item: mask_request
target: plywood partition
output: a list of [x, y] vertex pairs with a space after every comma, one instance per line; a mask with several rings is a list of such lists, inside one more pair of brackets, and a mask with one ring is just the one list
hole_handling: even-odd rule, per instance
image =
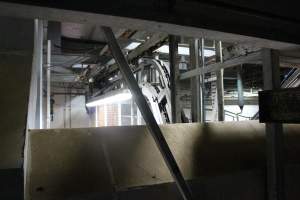
[[[133, 126], [129, 127], [112, 127], [77, 129], [30, 130], [31, 167], [28, 171], [29, 175], [29, 181], [27, 187], [29, 187], [31, 199], [63, 199], [74, 196], [85, 195], [91, 199], [95, 196], [106, 198], [112, 197], [114, 191], [119, 191], [134, 187], [172, 182], [172, 179], [154, 142], [145, 126]], [[228, 123], [187, 124], [161, 125], [162, 130], [171, 149], [186, 179], [197, 179], [205, 177], [213, 177], [230, 174], [246, 170], [261, 169], [265, 168], [265, 156], [264, 125], [254, 121], [246, 121], [248, 122]], [[300, 149], [297, 144], [300, 136], [299, 125], [289, 125], [284, 128], [288, 136], [286, 142], [290, 144], [287, 149], [288, 155], [287, 159], [288, 163], [298, 163]]]

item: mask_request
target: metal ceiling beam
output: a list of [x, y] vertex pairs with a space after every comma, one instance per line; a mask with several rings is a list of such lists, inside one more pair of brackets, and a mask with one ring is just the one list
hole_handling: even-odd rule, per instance
[[[126, 31], [126, 29], [121, 29], [116, 33], [115, 34], [116, 38], [118, 38], [122, 36]], [[100, 56], [105, 54], [109, 49], [109, 46], [107, 45], [105, 45], [102, 50], [101, 49], [99, 56], [100, 54]]]
[[253, 53], [228, 60], [221, 63], [220, 62], [209, 65], [204, 68], [199, 68], [191, 70], [187, 72], [181, 74], [180, 78], [181, 80], [190, 78], [196, 76], [200, 75], [203, 73], [208, 73], [217, 71], [221, 69], [224, 69], [232, 67], [246, 63], [256, 61], [261, 60], [261, 56], [260, 52], [255, 52]]
[[[233, 4], [243, 5], [231, 1], [226, 7], [222, 6], [218, 1], [173, 1], [163, 0], [158, 2], [154, 1], [140, 1], [126, 0], [121, 4], [116, 0], [88, 3], [80, 1], [73, 2], [59, 1], [40, 1], [2, 0], [0, 3], [0, 15], [27, 18], [39, 18], [56, 21], [72, 22], [84, 24], [87, 23], [94, 25], [113, 26], [119, 28], [130, 28], [134, 30], [144, 30], [154, 32], [162, 32], [177, 35], [201, 38], [206, 38], [210, 40], [219, 40], [232, 43], [250, 43], [255, 46], [279, 49], [288, 48], [294, 46], [290, 43], [300, 43], [300, 39], [297, 33], [300, 32], [300, 22], [291, 18], [285, 18], [277, 15], [270, 17], [269, 13], [261, 12], [255, 12], [255, 9], [248, 11], [244, 9], [237, 9]], [[291, 14], [290, 10], [295, 7], [289, 6], [285, 13]], [[218, 16], [212, 16], [212, 13], [218, 13]], [[273, 40], [283, 41], [285, 42], [276, 42]], [[284, 14], [281, 11], [280, 15]]]
[[133, 51], [130, 52], [127, 57], [128, 60], [132, 60], [140, 56], [144, 53], [150, 49], [154, 47], [160, 43], [166, 40], [168, 36], [167, 34], [163, 33], [156, 33], [152, 35], [149, 40], [148, 40], [144, 43], [139, 46]]
[[117, 62], [123, 77], [124, 78], [139, 109], [155, 142], [163, 157], [165, 162], [171, 173], [182, 195], [185, 200], [192, 200], [191, 192], [181, 173], [181, 172], [163, 135], [160, 128], [157, 123], [147, 102], [127, 62], [125, 57], [122, 52], [112, 31], [110, 27], [101, 27], [108, 41], [109, 46], [116, 61]]
[[[160, 43], [161, 43], [167, 39], [168, 35], [163, 33], [154, 33], [151, 38], [137, 47], [137, 48], [131, 51], [127, 56], [127, 61], [132, 61], [132, 60], [137, 58], [150, 49], [156, 46]], [[117, 70], [118, 70], [118, 66], [115, 62], [115, 64], [111, 65], [106, 73], [100, 76], [99, 78], [103, 78], [106, 74], [109, 74]], [[96, 73], [91, 74], [94, 76], [98, 74]]]

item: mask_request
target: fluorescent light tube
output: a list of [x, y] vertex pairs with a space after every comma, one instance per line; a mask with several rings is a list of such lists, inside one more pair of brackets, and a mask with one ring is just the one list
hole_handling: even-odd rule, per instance
[[118, 93], [114, 95], [105, 97], [103, 98], [97, 99], [87, 103], [86, 106], [89, 107], [93, 107], [105, 104], [109, 104], [119, 102], [128, 100], [132, 98], [132, 97], [131, 93], [127, 92], [125, 93]]

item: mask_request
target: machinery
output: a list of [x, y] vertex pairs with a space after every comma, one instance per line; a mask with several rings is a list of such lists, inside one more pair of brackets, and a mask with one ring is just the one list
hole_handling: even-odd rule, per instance
[[[161, 60], [149, 58], [142, 58], [138, 60], [138, 66], [134, 70], [134, 75], [146, 99], [152, 110], [154, 116], [156, 120], [159, 124], [163, 124], [171, 122], [171, 112], [170, 82], [169, 78], [170, 76], [169, 67], [168, 63]], [[93, 96], [93, 98], [103, 95], [112, 91], [116, 92], [124, 88], [120, 75], [111, 80], [113, 81], [112, 86], [104, 91], [99, 95], [96, 91], [96, 95]]]

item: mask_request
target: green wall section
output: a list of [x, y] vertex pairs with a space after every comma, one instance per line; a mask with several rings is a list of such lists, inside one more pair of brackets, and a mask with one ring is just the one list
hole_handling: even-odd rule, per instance
[[34, 21], [32, 20], [26, 20], [7, 18], [0, 18], [0, 26], [5, 28], [0, 33], [0, 89], [1, 93], [0, 104], [0, 139], [1, 143], [0, 148], [0, 169], [18, 168], [22, 168], [22, 158], [25, 136], [26, 120], [31, 71], [32, 62]]
[[31, 57], [27, 55], [0, 55], [0, 84], [1, 98], [0, 109], [1, 107], [0, 139], [1, 143], [0, 148], [0, 154], [1, 158], [0, 165], [0, 169], [17, 168], [22, 167], [22, 155], [25, 137], [26, 119], [28, 100], [30, 76]]

